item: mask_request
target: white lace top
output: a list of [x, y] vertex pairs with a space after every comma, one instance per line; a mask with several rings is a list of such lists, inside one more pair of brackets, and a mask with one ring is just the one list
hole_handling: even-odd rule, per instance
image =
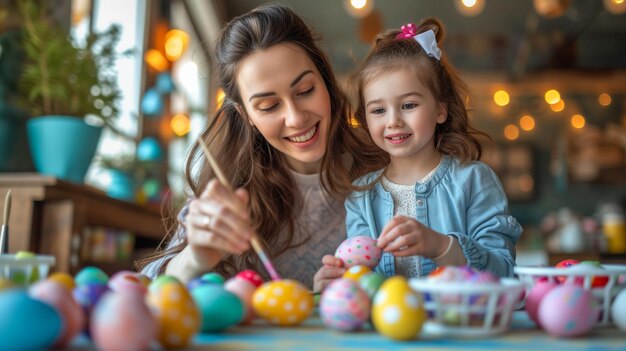
[[[390, 193], [393, 199], [394, 207], [394, 215], [401, 215], [414, 218], [416, 217], [416, 206], [415, 185], [405, 185], [393, 183], [386, 176], [382, 176], [382, 184], [383, 188]], [[410, 278], [423, 276], [420, 261], [422, 257], [415, 255], [414, 256], [400, 257], [395, 257], [395, 265], [396, 273]], [[439, 166], [437, 166], [428, 174], [418, 182], [420, 184], [428, 181], [434, 174]]]

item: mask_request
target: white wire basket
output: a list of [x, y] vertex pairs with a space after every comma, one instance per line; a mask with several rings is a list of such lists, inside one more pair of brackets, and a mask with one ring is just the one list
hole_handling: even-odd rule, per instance
[[428, 318], [423, 327], [423, 334], [442, 336], [479, 337], [486, 337], [503, 333], [510, 327], [515, 304], [519, 299], [524, 288], [519, 280], [510, 278], [502, 278], [499, 283], [451, 282], [433, 282], [423, 278], [414, 278], [409, 281], [410, 288], [424, 295], [424, 306], [428, 314]]
[[16, 258], [16, 255], [12, 254], [4, 254], [0, 256], [0, 278], [6, 279], [19, 286], [26, 286], [43, 279], [47, 278], [51, 267], [55, 264], [55, 256], [39, 255], [31, 257]]
[[[610, 308], [613, 301], [619, 292], [626, 287], [626, 265], [621, 265], [603, 264], [601, 268], [588, 265], [575, 265], [567, 268], [545, 267], [529, 267], [519, 266], [514, 268], [514, 272], [517, 274], [524, 285], [527, 295], [539, 279], [546, 279], [551, 282], [561, 282], [567, 284], [581, 284], [584, 289], [591, 290], [601, 309], [600, 317], [595, 326], [607, 326], [612, 324], [610, 316]], [[592, 287], [593, 278], [608, 277], [606, 285], [598, 287]]]

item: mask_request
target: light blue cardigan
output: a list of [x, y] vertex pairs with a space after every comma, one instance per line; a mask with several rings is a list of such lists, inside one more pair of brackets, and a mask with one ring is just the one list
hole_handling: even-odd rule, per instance
[[[481, 271], [489, 271], [499, 276], [512, 276], [515, 263], [515, 245], [522, 232], [522, 228], [515, 218], [510, 215], [506, 196], [501, 184], [492, 169], [483, 163], [477, 161], [461, 164], [457, 159], [444, 155], [440, 164], [432, 178], [423, 184], [415, 184], [415, 194], [417, 202], [416, 219], [437, 232], [453, 236], [457, 239], [470, 266]], [[392, 196], [379, 183], [372, 188], [365, 191], [355, 192], [345, 201], [347, 237], [366, 235], [377, 239], [383, 228], [392, 217], [394, 212]], [[394, 255], [384, 252], [376, 270], [387, 277], [395, 275]], [[354, 184], [363, 185], [370, 183], [379, 176], [382, 169], [357, 179]], [[432, 260], [423, 258], [421, 270], [423, 275], [427, 275], [437, 266]]]

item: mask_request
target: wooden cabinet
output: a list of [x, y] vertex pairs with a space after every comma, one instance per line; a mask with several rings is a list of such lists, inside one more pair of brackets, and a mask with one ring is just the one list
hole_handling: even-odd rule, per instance
[[98, 226], [130, 231], [138, 238], [149, 239], [157, 243], [164, 235], [162, 216], [159, 209], [146, 207], [112, 198], [94, 187], [67, 182], [51, 177], [30, 173], [0, 174], [0, 214], [3, 210], [5, 195], [11, 189], [12, 204], [9, 225], [9, 252], [14, 253], [21, 250], [26, 250], [42, 254], [54, 255], [57, 261], [54, 270], [75, 274], [86, 262], [81, 262], [80, 251], [83, 229], [89, 226]]

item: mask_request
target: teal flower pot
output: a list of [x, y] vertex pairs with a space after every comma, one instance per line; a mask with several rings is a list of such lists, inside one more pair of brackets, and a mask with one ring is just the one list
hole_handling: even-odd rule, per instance
[[66, 116], [44, 116], [28, 120], [27, 127], [29, 143], [36, 170], [40, 173], [77, 183], [83, 183], [85, 175], [90, 165], [97, 148], [103, 128], [88, 125], [82, 119]]

